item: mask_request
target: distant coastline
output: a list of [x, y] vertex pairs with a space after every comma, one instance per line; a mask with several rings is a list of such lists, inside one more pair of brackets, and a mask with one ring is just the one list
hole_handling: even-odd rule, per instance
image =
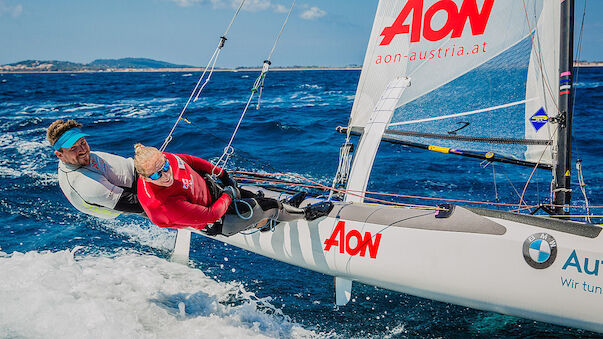
[[589, 62], [581, 61], [577, 61], [573, 63], [575, 67], [603, 67], [603, 62]]
[[[0, 66], [0, 73], [112, 73], [135, 72], [202, 72], [205, 68], [185, 65], [178, 65], [146, 58], [125, 58], [121, 59], [102, 59], [96, 60], [88, 64], [75, 63], [66, 61], [51, 61], [29, 60], [19, 62]], [[352, 65], [341, 67], [301, 66], [275, 67], [271, 68], [272, 71], [300, 71], [319, 70], [323, 71], [332, 70], [361, 70], [362, 67], [357, 65]], [[222, 72], [250, 71], [255, 72], [261, 71], [262, 66], [254, 67], [216, 68], [215, 71]], [[603, 67], [603, 62], [595, 62], [577, 61], [573, 64], [577, 67]]]
[[[124, 58], [120, 59], [99, 59], [87, 64], [77, 63], [67, 61], [47, 60], [27, 60], [10, 64], [0, 65], [0, 73], [104, 73], [127, 72], [202, 72], [205, 68], [186, 65], [179, 65], [161, 61], [145, 58]], [[342, 67], [302, 66], [274, 67], [270, 69], [276, 71], [295, 70], [359, 70], [361, 66], [353, 65]], [[255, 67], [216, 68], [215, 71], [260, 71], [262, 66]]]
[[[101, 70], [54, 70], [50, 71], [40, 70], [4, 70], [0, 65], [0, 74], [5, 73], [42, 73], [49, 74], [72, 73], [131, 73], [138, 72], [142, 73], [146, 72], [150, 73], [153, 72], [157, 73], [164, 72], [179, 72], [184, 73], [199, 72], [203, 72], [205, 68], [125, 68]], [[342, 70], [361, 70], [361, 67], [357, 66], [349, 67], [278, 67], [270, 68], [271, 71], [302, 71], [319, 70], [323, 71]], [[217, 68], [213, 70], [216, 72], [254, 72], [261, 71], [262, 67], [251, 67], [249, 68]]]

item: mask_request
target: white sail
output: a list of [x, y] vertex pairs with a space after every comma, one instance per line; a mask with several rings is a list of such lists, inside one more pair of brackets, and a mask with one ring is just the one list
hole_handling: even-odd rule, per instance
[[533, 33], [534, 45], [531, 55], [526, 88], [526, 97], [537, 98], [525, 105], [525, 138], [551, 140], [551, 145], [546, 146], [528, 145], [525, 158], [535, 162], [552, 163], [553, 155], [553, 148], [556, 138], [556, 125], [549, 123], [551, 117], [555, 117], [558, 112], [558, 92], [557, 87], [559, 65], [560, 7], [558, 2], [550, 2], [545, 3], [534, 34]]
[[[438, 142], [441, 146], [498, 153], [518, 158], [551, 163], [550, 146], [544, 146], [552, 137], [551, 124], [547, 122], [536, 131], [529, 119], [539, 119], [534, 114], [543, 106], [548, 113], [555, 106], [554, 95], [537, 89], [549, 87], [554, 91], [555, 87], [549, 82], [556, 79], [556, 61], [558, 57], [559, 3], [539, 0], [513, 1], [491, 0], [457, 0], [453, 1], [411, 0], [405, 1], [381, 0], [378, 7], [350, 119], [350, 127], [364, 128], [380, 95], [391, 80], [400, 76], [408, 76], [413, 84], [401, 96], [390, 125], [392, 129], [414, 132], [427, 132], [433, 135], [446, 135], [462, 123], [468, 127], [458, 134], [476, 138], [476, 142], [448, 140]], [[513, 139], [514, 145], [494, 145], [486, 141], [494, 138]], [[428, 144], [434, 139], [414, 137], [412, 141]], [[542, 155], [545, 148], [550, 151]]]

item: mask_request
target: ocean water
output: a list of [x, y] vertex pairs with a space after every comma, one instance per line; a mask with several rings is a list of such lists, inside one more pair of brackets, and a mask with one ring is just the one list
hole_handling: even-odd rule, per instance
[[[0, 338], [199, 338], [246, 337], [253, 338], [292, 337], [296, 338], [501, 337], [597, 337], [594, 333], [442, 303], [356, 283], [350, 305], [334, 308], [331, 277], [271, 260], [194, 234], [189, 267], [168, 261], [176, 232], [158, 228], [143, 218], [127, 216], [106, 222], [77, 212], [67, 201], [57, 185], [57, 160], [44, 136], [47, 126], [56, 119], [74, 118], [83, 123], [92, 149], [132, 157], [134, 143], [160, 146], [180, 112], [199, 74], [171, 73], [105, 73], [96, 74], [0, 74]], [[273, 71], [268, 75], [260, 109], [249, 110], [234, 143], [236, 151], [227, 168], [251, 171], [294, 173], [328, 185], [336, 172], [339, 148], [345, 137], [334, 130], [337, 125], [346, 125], [360, 71]], [[442, 198], [516, 203], [531, 170], [503, 165], [485, 166], [478, 161], [385, 144], [378, 155], [368, 190]], [[257, 72], [220, 72], [215, 74], [200, 99], [189, 107], [186, 122], [181, 122], [167, 151], [187, 153], [214, 160], [221, 155], [249, 96]], [[582, 159], [587, 196], [592, 205], [603, 206], [602, 131], [603, 68], [582, 68], [576, 87], [573, 149], [575, 157]], [[531, 204], [548, 201], [550, 174], [538, 170], [529, 184], [525, 198]], [[584, 205], [584, 198], [577, 188], [574, 194], [574, 205]], [[438, 201], [400, 200], [431, 205]], [[600, 209], [592, 209], [592, 214], [603, 214]]]

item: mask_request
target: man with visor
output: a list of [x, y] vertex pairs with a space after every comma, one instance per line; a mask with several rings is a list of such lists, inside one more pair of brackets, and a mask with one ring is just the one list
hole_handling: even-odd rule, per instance
[[84, 133], [79, 129], [83, 126], [74, 120], [55, 120], [47, 130], [47, 138], [54, 150], [54, 154], [59, 158], [58, 172], [59, 184], [66, 197], [75, 208], [84, 213], [105, 219], [112, 219], [123, 213], [130, 214], [144, 214], [136, 193], [136, 183], [137, 173], [135, 172], [133, 159], [102, 152], [91, 152], [85, 137], [89, 135]]

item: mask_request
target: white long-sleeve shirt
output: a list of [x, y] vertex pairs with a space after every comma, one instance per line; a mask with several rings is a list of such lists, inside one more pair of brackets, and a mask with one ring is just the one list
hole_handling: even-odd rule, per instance
[[59, 161], [58, 172], [59, 184], [63, 192], [72, 205], [81, 212], [101, 218], [108, 219], [114, 218], [123, 213], [114, 209], [123, 191], [122, 187], [131, 187], [136, 180], [136, 173], [134, 169], [134, 163], [132, 158], [127, 158], [103, 152], [90, 152], [90, 164], [86, 166], [72, 165]]

